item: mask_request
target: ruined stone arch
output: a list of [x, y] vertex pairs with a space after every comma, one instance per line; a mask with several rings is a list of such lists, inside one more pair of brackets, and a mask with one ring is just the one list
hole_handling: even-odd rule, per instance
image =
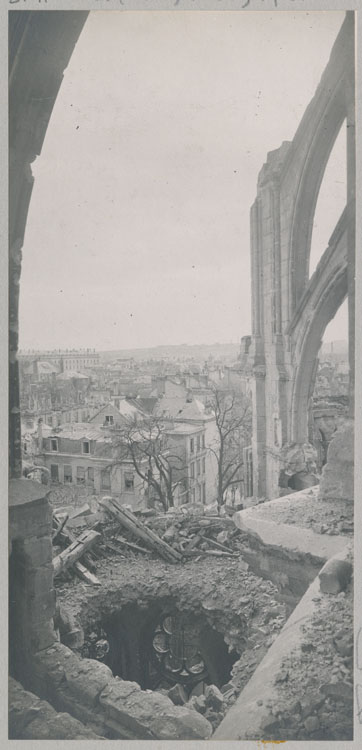
[[[354, 15], [347, 13], [319, 85], [303, 117], [292, 142], [284, 142], [279, 149], [269, 153], [258, 178], [257, 197], [251, 210], [251, 254], [253, 335], [249, 353], [248, 368], [253, 374], [254, 391], [253, 408], [253, 466], [255, 495], [270, 497], [278, 495], [279, 464], [275, 449], [274, 426], [276, 416], [280, 421], [283, 444], [308, 441], [308, 402], [314, 380], [318, 352], [324, 330], [347, 294], [349, 307], [350, 399], [353, 409], [354, 351], [354, 269], [355, 237], [355, 154], [354, 131]], [[315, 210], [321, 184], [332, 149], [344, 120], [347, 124], [347, 204], [313, 276], [309, 278], [310, 249]]]
[[315, 377], [315, 365], [325, 329], [334, 316], [345, 299], [348, 292], [347, 267], [340, 271], [338, 275], [334, 275], [328, 279], [321, 294], [320, 303], [307, 327], [303, 332], [302, 342], [298, 342], [300, 364], [296, 372], [292, 396], [291, 415], [291, 438], [292, 442], [300, 443], [304, 442], [308, 433], [308, 405], [313, 392]]
[[[314, 216], [320, 188], [332, 149], [347, 115], [345, 77], [343, 74], [337, 84], [336, 90], [330, 95], [331, 84], [325, 83], [326, 88], [314, 103], [314, 111], [307, 110], [296, 135], [297, 149], [299, 137], [303, 137], [304, 123], [307, 116], [312, 122], [312, 128], [308, 128], [303, 151], [301, 155], [306, 155], [299, 167], [299, 173], [296, 181], [297, 187], [292, 217], [290, 236], [289, 264], [290, 308], [288, 314], [292, 315], [308, 283], [309, 277], [309, 263]], [[293, 162], [286, 166], [293, 174], [296, 166]], [[330, 94], [325, 102], [325, 92]]]
[[348, 279], [347, 268], [348, 258], [347, 225], [346, 211], [344, 211], [333, 233], [328, 246], [321, 259], [298, 306], [289, 329], [291, 340], [292, 358], [299, 364], [295, 369], [292, 382], [291, 407], [291, 421], [290, 436], [291, 442], [304, 442], [308, 433], [308, 411], [309, 401], [313, 392], [316, 373], [317, 358], [325, 329], [336, 313], [348, 294]]

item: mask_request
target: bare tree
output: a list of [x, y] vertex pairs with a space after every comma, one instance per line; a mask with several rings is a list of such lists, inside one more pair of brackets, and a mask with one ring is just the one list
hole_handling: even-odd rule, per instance
[[226, 490], [236, 482], [241, 480], [243, 475], [243, 448], [250, 443], [252, 428], [252, 414], [250, 400], [238, 393], [214, 387], [210, 405], [215, 417], [218, 439], [209, 449], [214, 453], [217, 463], [217, 501], [219, 509], [225, 502]]
[[149, 498], [157, 499], [162, 505], [165, 511], [174, 506], [175, 493], [178, 486], [185, 484], [187, 475], [183, 456], [175, 447], [169, 437], [170, 424], [156, 416], [148, 416], [139, 421], [129, 421], [123, 426], [113, 431], [112, 442], [116, 454], [112, 464], [113, 466], [120, 462], [131, 461], [135, 471], [142, 480], [149, 493]]

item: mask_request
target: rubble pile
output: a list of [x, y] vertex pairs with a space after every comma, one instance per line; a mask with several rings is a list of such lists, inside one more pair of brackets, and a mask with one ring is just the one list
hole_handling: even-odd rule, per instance
[[270, 740], [352, 740], [353, 714], [353, 623], [352, 584], [347, 590], [334, 595], [316, 597], [318, 608], [316, 613], [303, 628], [305, 637], [300, 650], [293, 652], [284, 662], [275, 678], [275, 683], [278, 687], [278, 700], [269, 702], [269, 714], [264, 723], [265, 736]]
[[[87, 503], [79, 508], [58, 508], [53, 510], [53, 545], [54, 551], [53, 568], [55, 577], [61, 576], [67, 579], [74, 573], [84, 580], [94, 585], [100, 585], [96, 575], [97, 561], [110, 555], [125, 558], [140, 556], [161, 558], [170, 563], [180, 563], [190, 559], [197, 562], [206, 557], [221, 558], [240, 558], [245, 536], [234, 524], [231, 518], [225, 513], [219, 516], [216, 509], [196, 504], [175, 509], [171, 509], [166, 513], [159, 513], [152, 509], [134, 512], [111, 497], [104, 497], [99, 502], [98, 512], [93, 512]], [[243, 562], [244, 570], [248, 570], [248, 564]]]
[[322, 499], [319, 495], [319, 487], [304, 490], [293, 495], [289, 503], [287, 497], [283, 497], [283, 502], [275, 501], [259, 507], [264, 520], [274, 521], [280, 524], [285, 524], [309, 528], [318, 534], [339, 535], [350, 537], [353, 535], [354, 527], [353, 504], [349, 504], [344, 501]]
[[230, 706], [235, 701], [236, 695], [235, 687], [232, 683], [228, 683], [220, 689], [215, 684], [207, 685], [205, 692], [199, 695], [193, 695], [189, 700], [181, 684], [176, 684], [168, 690], [161, 689], [160, 692], [166, 695], [172, 700], [175, 705], [182, 705], [193, 710], [202, 715], [209, 721], [214, 731], [224, 717]]

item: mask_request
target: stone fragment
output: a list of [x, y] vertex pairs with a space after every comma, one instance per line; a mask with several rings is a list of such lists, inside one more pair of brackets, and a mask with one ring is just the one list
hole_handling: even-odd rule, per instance
[[334, 640], [334, 644], [337, 651], [341, 656], [346, 657], [352, 656], [353, 652], [353, 640], [352, 633], [347, 634], [349, 633], [338, 635]]
[[216, 541], [220, 543], [221, 544], [225, 544], [228, 540], [228, 533], [226, 530], [222, 530], [224, 531], [219, 532], [216, 537]]
[[319, 574], [320, 584], [320, 588], [323, 593], [333, 594], [337, 594], [345, 590], [351, 580], [352, 570], [352, 566], [350, 562], [336, 558], [332, 558], [325, 564]]
[[177, 683], [166, 692], [168, 696], [175, 705], [183, 705], [187, 702], [188, 698], [186, 693], [184, 689], [181, 684]]
[[174, 526], [170, 526], [165, 532], [162, 536], [163, 540], [167, 542], [172, 542], [177, 534], [177, 530]]
[[205, 718], [210, 722], [214, 730], [217, 726], [218, 726], [224, 717], [223, 713], [214, 711], [215, 710], [209, 709], [206, 713], [206, 714]]
[[224, 703], [224, 697], [220, 690], [214, 685], [208, 685], [205, 691], [205, 698], [207, 707], [209, 707], [217, 711], [223, 707]]
[[346, 703], [353, 702], [353, 689], [352, 685], [340, 680], [339, 681], [326, 683], [320, 686], [320, 690], [323, 694], [336, 700], [340, 700]]
[[280, 723], [276, 716], [273, 715], [275, 714], [269, 713], [267, 716], [263, 717], [260, 723], [260, 726], [263, 731], [268, 732], [273, 731], [277, 728], [279, 727]]
[[74, 629], [69, 631], [62, 636], [62, 643], [72, 649], [78, 649], [82, 647], [84, 643], [84, 634], [83, 630], [78, 628], [79, 629]]
[[320, 724], [319, 720], [317, 716], [310, 716], [305, 720], [304, 725], [305, 729], [309, 732], [313, 732], [320, 728]]
[[220, 688], [220, 690], [222, 694], [229, 693], [227, 692], [231, 691], [235, 692], [235, 687], [232, 682], [228, 682]]
[[276, 684], [281, 683], [288, 681], [289, 677], [289, 673], [287, 670], [283, 669], [276, 675], [275, 680], [275, 682]]

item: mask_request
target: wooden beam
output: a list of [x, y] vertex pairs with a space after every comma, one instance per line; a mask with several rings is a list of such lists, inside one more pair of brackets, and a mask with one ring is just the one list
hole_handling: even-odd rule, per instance
[[71, 545], [61, 552], [58, 556], [53, 559], [53, 563], [54, 577], [55, 577], [72, 565], [89, 549], [102, 537], [98, 532], [86, 530], [82, 533]]
[[101, 584], [98, 578], [94, 575], [78, 560], [74, 565], [75, 572], [80, 578], [90, 584], [100, 586]]
[[104, 497], [98, 502], [119, 520], [124, 527], [131, 531], [134, 535], [147, 543], [149, 547], [154, 550], [166, 560], [171, 563], [182, 561], [182, 555], [175, 550], [150, 529], [145, 526], [136, 516], [123, 506], [118, 501], [111, 497]]

